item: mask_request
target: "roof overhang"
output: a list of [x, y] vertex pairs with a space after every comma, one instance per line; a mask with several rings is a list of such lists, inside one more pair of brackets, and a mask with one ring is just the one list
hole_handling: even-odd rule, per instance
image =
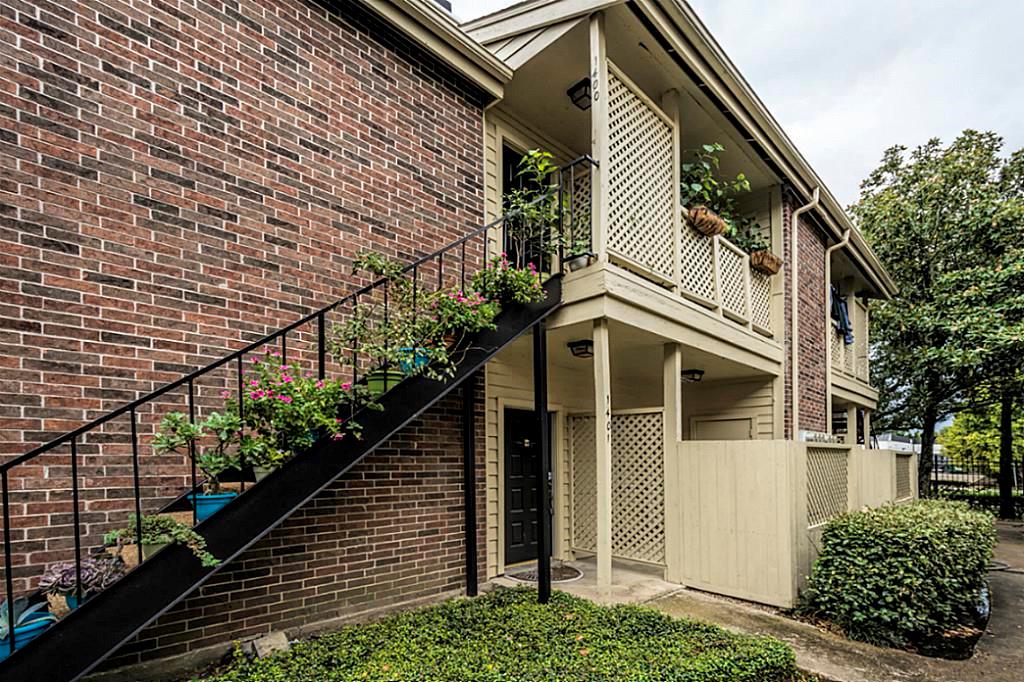
[[[852, 230], [848, 251], [852, 260], [882, 296], [887, 298], [896, 294], [897, 286], [845, 211], [754, 92], [692, 9], [681, 0], [628, 0], [630, 7], [672, 51], [677, 62], [698, 79], [703, 90], [720, 104], [723, 111], [738, 126], [749, 143], [757, 147], [790, 185], [798, 196], [809, 202], [815, 187], [820, 187], [821, 201], [815, 212], [831, 240], [839, 241], [847, 229]], [[491, 49], [509, 45], [518, 37], [617, 5], [628, 4], [626, 0], [528, 0], [463, 25], [466, 32]]]
[[464, 31], [453, 18], [432, 0], [360, 0], [364, 5], [478, 86], [494, 100], [500, 99], [504, 93], [504, 85], [513, 75], [512, 69]]

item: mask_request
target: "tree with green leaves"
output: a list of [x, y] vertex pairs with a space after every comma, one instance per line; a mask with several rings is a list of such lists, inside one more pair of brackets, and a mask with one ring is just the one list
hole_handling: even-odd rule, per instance
[[[996, 401], [982, 406], [966, 409], [956, 414], [951, 424], [937, 434], [937, 442], [943, 446], [943, 455], [949, 459], [952, 464], [961, 466], [972, 465], [984, 466], [993, 470], [998, 468], [1000, 459], [1001, 423], [1001, 408]], [[1013, 411], [1012, 420], [1014, 458], [1019, 461], [1024, 457], [1024, 405], [1018, 403]]]
[[[1022, 350], [1020, 324], [1022, 307], [1017, 287], [1022, 269], [1024, 158], [1021, 151], [1004, 158], [1002, 139], [993, 133], [967, 130], [946, 147], [936, 138], [911, 151], [899, 145], [886, 151], [879, 167], [862, 183], [860, 200], [850, 210], [900, 288], [898, 296], [872, 309], [873, 376], [878, 377], [882, 400], [874, 421], [880, 429], [921, 429], [923, 441], [919, 475], [922, 490], [928, 490], [936, 423], [946, 415], [957, 411], [983, 387], [1011, 402]], [[1005, 438], [1012, 440], [1012, 430], [1007, 425]]]

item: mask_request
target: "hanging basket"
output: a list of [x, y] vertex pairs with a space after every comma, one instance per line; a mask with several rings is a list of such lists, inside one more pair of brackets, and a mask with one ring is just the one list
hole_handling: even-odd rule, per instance
[[727, 230], [727, 224], [723, 219], [711, 210], [705, 206], [696, 206], [689, 209], [688, 214], [689, 221], [694, 228], [699, 232], [709, 237], [722, 234]]
[[771, 275], [777, 274], [780, 270], [783, 264], [783, 259], [770, 251], [764, 250], [759, 251], [755, 251], [750, 254], [750, 264], [753, 269], [764, 274]]

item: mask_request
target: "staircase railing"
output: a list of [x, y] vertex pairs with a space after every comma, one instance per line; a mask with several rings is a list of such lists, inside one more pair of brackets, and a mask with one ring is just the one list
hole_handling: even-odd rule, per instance
[[[139, 517], [158, 510], [187, 514], [190, 505], [193, 526], [197, 521], [195, 507], [186, 500], [202, 488], [193, 452], [177, 456], [146, 457], [142, 452], [162, 413], [184, 411], [191, 423], [223, 405], [225, 398], [235, 398], [241, 411], [245, 403], [247, 358], [273, 347], [283, 362], [306, 366], [320, 379], [343, 377], [354, 384], [364, 383], [371, 363], [357, 343], [343, 363], [330, 354], [330, 328], [370, 309], [378, 322], [392, 314], [391, 288], [397, 276], [411, 282], [414, 315], [430, 313], [416, 307], [425, 295], [455, 287], [464, 291], [474, 277], [502, 247], [505, 229], [521, 212], [513, 211], [406, 265], [395, 275], [381, 278], [241, 348], [0, 465], [0, 494], [3, 506], [4, 576], [8, 623], [15, 623], [15, 595], [32, 593], [42, 565], [73, 558], [79, 602], [83, 557], [103, 547], [99, 539], [110, 529], [124, 526], [126, 515]], [[552, 256], [539, 262], [543, 271], [562, 271], [564, 235], [589, 233], [589, 183], [579, 179], [592, 173], [597, 161], [584, 156], [558, 170], [550, 188], [532, 203], [556, 201], [557, 220], [539, 233], [540, 243], [530, 248]], [[257, 482], [245, 464], [235, 483], [240, 493]], [[143, 562], [142, 523], [135, 524], [139, 564]], [[12, 635], [6, 643], [12, 654], [18, 644]], [[385, 373], [385, 391], [391, 388]], [[342, 421], [352, 417], [341, 412]], [[36, 592], [30, 598], [43, 599]]]

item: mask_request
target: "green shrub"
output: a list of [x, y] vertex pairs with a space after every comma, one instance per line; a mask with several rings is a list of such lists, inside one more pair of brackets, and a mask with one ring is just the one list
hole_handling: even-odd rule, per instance
[[475, 599], [461, 599], [389, 618], [374, 624], [350, 626], [318, 639], [299, 643], [290, 651], [268, 659], [248, 661], [239, 652], [229, 670], [205, 679], [209, 682], [337, 682], [350, 680], [401, 681], [473, 681], [646, 682], [769, 682], [798, 680], [792, 649], [773, 639], [733, 634], [715, 626], [670, 617], [652, 609], [630, 606], [603, 607], [557, 591], [548, 605], [537, 604], [535, 591], [521, 588], [499, 590]]
[[914, 646], [960, 626], [973, 624], [980, 591], [985, 584], [988, 564], [996, 541], [991, 515], [970, 509], [965, 503], [936, 500], [923, 500], [907, 505], [886, 507], [844, 515], [831, 520], [824, 530], [820, 554], [814, 565], [802, 611], [827, 620], [840, 627], [849, 637], [877, 644], [897, 647]]

